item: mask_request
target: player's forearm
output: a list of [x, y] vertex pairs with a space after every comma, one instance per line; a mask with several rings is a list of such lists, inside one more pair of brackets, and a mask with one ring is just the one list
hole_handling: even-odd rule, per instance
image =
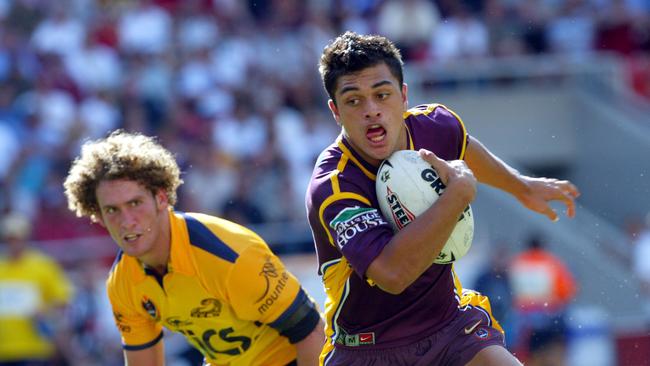
[[528, 189], [525, 179], [517, 170], [511, 167], [499, 158], [493, 154], [479, 141], [471, 137], [468, 145], [464, 160], [472, 171], [478, 181], [509, 193], [516, 197], [522, 196]]
[[398, 232], [369, 266], [366, 275], [385, 291], [394, 294], [398, 294], [402, 292], [423, 274], [432, 264], [446, 243], [462, 212], [473, 199], [473, 195], [467, 195], [464, 188], [457, 188], [451, 184], [436, 202], [410, 224]]
[[158, 343], [151, 347], [142, 350], [132, 351], [124, 351], [125, 366], [165, 366], [164, 351], [164, 346], [162, 341], [159, 341]]
[[324, 328], [324, 324], [322, 320], [320, 320], [314, 329], [307, 337], [296, 344], [297, 350], [297, 360], [298, 366], [316, 366], [319, 362], [319, 357], [325, 341]]

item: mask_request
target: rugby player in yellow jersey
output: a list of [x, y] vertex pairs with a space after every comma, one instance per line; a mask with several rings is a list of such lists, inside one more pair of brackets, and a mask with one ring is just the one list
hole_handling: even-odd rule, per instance
[[203, 214], [174, 212], [172, 208], [176, 201], [176, 191], [182, 182], [177, 164], [171, 153], [150, 137], [116, 130], [105, 139], [84, 143], [79, 157], [74, 161], [64, 184], [69, 207], [80, 216], [86, 216], [105, 227], [120, 249], [107, 281], [107, 287], [117, 326], [121, 332], [126, 364], [139, 366], [164, 365], [162, 327], [183, 334], [187, 340], [203, 353], [206, 365], [316, 365], [324, 342], [323, 323], [313, 301], [260, 237], [250, 230], [231, 222]]

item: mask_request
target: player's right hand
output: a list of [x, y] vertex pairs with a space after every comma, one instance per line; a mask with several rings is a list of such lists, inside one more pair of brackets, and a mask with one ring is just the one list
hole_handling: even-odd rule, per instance
[[431, 151], [421, 148], [418, 152], [420, 156], [434, 168], [443, 182], [447, 186], [447, 190], [453, 189], [457, 194], [464, 196], [468, 203], [475, 199], [476, 191], [477, 181], [472, 171], [463, 160], [458, 160], [446, 161], [438, 157]]

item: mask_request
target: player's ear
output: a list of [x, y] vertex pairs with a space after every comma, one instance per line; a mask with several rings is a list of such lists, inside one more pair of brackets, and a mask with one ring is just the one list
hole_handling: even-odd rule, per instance
[[403, 83], [402, 88], [402, 93], [403, 105], [405, 110], [408, 109], [408, 95], [407, 97], [408, 91], [408, 85], [405, 83]]
[[166, 210], [169, 205], [169, 202], [167, 193], [164, 189], [160, 189], [154, 194], [154, 198], [156, 202], [156, 206], [161, 210]]
[[339, 126], [341, 125], [340, 120], [340, 115], [337, 107], [335, 103], [332, 99], [329, 99], [328, 102], [328, 106], [332, 113], [334, 118]]

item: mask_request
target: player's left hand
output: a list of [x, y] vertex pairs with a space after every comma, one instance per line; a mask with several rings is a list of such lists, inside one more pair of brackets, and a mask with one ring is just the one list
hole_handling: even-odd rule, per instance
[[558, 220], [558, 214], [548, 205], [552, 201], [561, 201], [567, 208], [566, 213], [567, 217], [571, 218], [575, 216], [575, 199], [581, 194], [576, 186], [567, 180], [560, 180], [552, 178], [543, 178], [523, 177], [528, 189], [522, 194], [517, 197], [523, 205], [531, 210], [542, 214], [554, 221]]

